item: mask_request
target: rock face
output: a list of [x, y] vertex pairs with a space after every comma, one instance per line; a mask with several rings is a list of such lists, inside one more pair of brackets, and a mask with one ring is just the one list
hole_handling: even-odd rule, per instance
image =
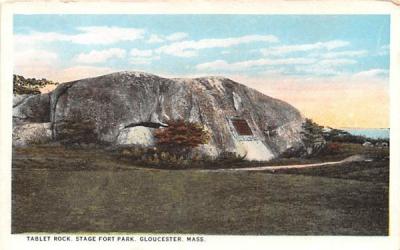
[[78, 113], [79, 119], [86, 118], [93, 120], [95, 125], [95, 130], [99, 140], [113, 144], [137, 144], [146, 146], [153, 145], [152, 130], [170, 120], [182, 119], [203, 124], [210, 132], [212, 137], [208, 145], [203, 145], [198, 149], [206, 154], [215, 156], [223, 152], [235, 152], [251, 160], [267, 160], [275, 157], [289, 148], [301, 147], [301, 134], [303, 119], [299, 111], [287, 103], [267, 96], [255, 90], [226, 78], [214, 77], [187, 79], [168, 79], [145, 73], [131, 72], [121, 72], [103, 76], [70, 82], [59, 85], [54, 91], [46, 95], [40, 95], [21, 97], [14, 109], [14, 119], [22, 119], [24, 123], [29, 122], [50, 122], [50, 128], [53, 139], [57, 140], [57, 126], [60, 121], [74, 119]]
[[116, 144], [121, 145], [131, 145], [154, 146], [154, 142], [153, 133], [154, 128], [150, 128], [142, 126], [135, 126], [137, 127], [130, 128], [126, 128], [121, 130], [116, 140]]
[[49, 123], [29, 123], [17, 125], [14, 125], [13, 130], [13, 140], [12, 144], [15, 146], [23, 146], [33, 144], [39, 144], [48, 142], [52, 139], [51, 134], [51, 123], [47, 122]]
[[30, 144], [35, 144], [47, 142], [51, 139], [50, 106], [50, 94], [32, 94], [30, 95], [14, 95], [13, 102], [13, 140], [12, 142], [14, 146], [24, 146]]
[[50, 122], [50, 94], [37, 94], [35, 95], [14, 95], [13, 102], [13, 122], [17, 123], [36, 122], [34, 123]]

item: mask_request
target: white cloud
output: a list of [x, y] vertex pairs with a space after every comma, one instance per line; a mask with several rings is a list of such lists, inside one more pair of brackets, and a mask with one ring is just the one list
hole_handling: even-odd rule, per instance
[[387, 45], [383, 45], [378, 48], [377, 51], [376, 55], [381, 56], [387, 56], [389, 53], [390, 48], [389, 44], [385, 44]]
[[18, 34], [14, 36], [15, 41], [19, 43], [46, 43], [59, 41], [70, 42], [80, 44], [111, 44], [122, 41], [132, 41], [142, 39], [145, 31], [141, 29], [130, 28], [126, 28], [111, 26], [88, 26], [84, 27], [78, 27], [77, 30], [81, 32], [77, 34], [70, 34], [51, 32], [33, 32], [29, 34]]
[[368, 51], [364, 50], [356, 50], [350, 51], [352, 50], [346, 50], [348, 51], [331, 52], [323, 53], [319, 53], [322, 58], [334, 58], [351, 57], [359, 57], [364, 56], [368, 54]]
[[57, 62], [58, 56], [56, 53], [50, 51], [39, 49], [30, 49], [26, 50], [19, 50], [15, 51], [14, 57], [15, 63], [15, 67], [34, 67], [46, 65], [52, 65]]
[[[356, 64], [358, 61], [347, 59], [328, 59], [318, 60], [314, 58], [306, 57], [295, 57], [297, 58], [261, 59], [252, 60], [233, 62], [235, 63], [229, 63], [224, 60], [217, 60], [215, 61], [202, 63], [195, 66], [198, 71], [240, 71], [257, 68], [266, 74], [269, 73], [274, 74], [288, 72], [305, 74], [303, 73], [318, 75], [336, 75], [342, 73], [337, 69], [343, 66], [348, 65]], [[280, 66], [279, 69], [275, 67]]]
[[390, 45], [389, 44], [385, 44], [385, 45], [380, 46], [380, 49], [385, 50], [389, 50], [390, 49]]
[[357, 73], [353, 75], [353, 77], [366, 78], [386, 77], [387, 77], [389, 73], [389, 71], [385, 69], [369, 69], [371, 70], [362, 71]]
[[77, 29], [83, 31], [83, 33], [76, 35], [72, 36], [71, 41], [75, 43], [84, 44], [110, 44], [115, 43], [121, 41], [132, 41], [137, 40], [143, 38], [144, 30], [141, 29], [129, 28], [113, 27], [97, 26], [93, 26], [89, 27], [81, 27]]
[[14, 72], [25, 77], [44, 78], [55, 81], [62, 82], [69, 81], [106, 74], [117, 71], [118, 70], [107, 67], [99, 67], [79, 65], [63, 68], [60, 64], [60, 60], [59, 55], [53, 52], [41, 49], [29, 49], [25, 50], [15, 50], [14, 57], [15, 62], [14, 67]]
[[242, 61], [237, 62], [233, 63], [229, 63], [223, 60], [217, 60], [212, 62], [208, 62], [196, 65], [196, 70], [209, 70], [213, 71], [218, 70], [234, 71], [238, 71], [254, 67], [263, 66], [291, 65], [297, 65], [312, 64], [317, 60], [310, 58], [286, 58], [284, 59], [262, 59]]
[[[37, 61], [33, 64], [31, 60], [27, 60], [27, 63], [17, 63], [15, 66], [14, 72], [25, 77], [44, 78], [55, 81], [62, 82], [77, 80], [84, 78], [93, 77], [110, 73], [121, 70], [119, 70], [107, 67], [87, 66], [79, 65], [63, 68], [58, 63], [54, 56], [49, 54], [46, 57], [46, 53], [38, 54], [38, 52], [35, 52], [37, 56], [41, 55], [43, 59], [50, 59], [49, 61], [41, 60], [42, 61]], [[26, 56], [29, 53], [25, 53]]]
[[147, 41], [147, 43], [160, 43], [164, 42], [164, 39], [157, 35], [154, 34], [153, 33]]
[[315, 75], [339, 75], [343, 74], [343, 71], [342, 71], [337, 68], [343, 67], [342, 66], [355, 64], [358, 62], [357, 61], [349, 59], [325, 59], [317, 61], [316, 62], [310, 65], [296, 66], [294, 70], [298, 73], [305, 73]]
[[40, 42], [43, 43], [66, 40], [66, 35], [60, 34], [61, 33], [49, 32], [32, 32], [28, 34], [15, 34], [14, 37], [14, 41], [19, 44], [23, 44], [27, 43], [31, 44]]
[[317, 63], [318, 64], [314, 64], [305, 66], [296, 66], [295, 69], [296, 73], [300, 73], [305, 74], [303, 73], [314, 75], [312, 76], [331, 75], [340, 75], [341, 72], [334, 67], [327, 67], [326, 65], [322, 65]]
[[170, 35], [166, 36], [166, 39], [169, 41], [176, 41], [181, 40], [189, 36], [187, 35], [189, 34], [182, 32], [176, 32], [178, 33], [174, 33]]
[[230, 69], [230, 64], [223, 60], [215, 60], [215, 61], [203, 63], [197, 65], [194, 67], [198, 70], [225, 70]]
[[131, 49], [130, 54], [133, 57], [128, 61], [132, 64], [137, 65], [146, 65], [151, 64], [152, 61], [161, 59], [160, 58], [160, 56], [155, 56], [152, 50], [141, 50], [134, 48], [135, 49]]
[[156, 59], [156, 58], [137, 57], [136, 58], [132, 58], [129, 60], [130, 64], [137, 65], [148, 65], [152, 63], [152, 61]]
[[39, 49], [29, 49], [25, 50], [16, 50], [14, 56], [14, 72], [21, 75], [31, 77], [39, 78], [43, 78], [48, 73], [48, 69], [53, 67], [58, 64], [58, 54], [54, 53], [55, 52]]
[[326, 59], [318, 61], [318, 64], [324, 66], [335, 67], [339, 67], [339, 66], [355, 64], [357, 63], [357, 61], [350, 59]]
[[256, 42], [278, 42], [278, 38], [274, 36], [270, 35], [246, 35], [248, 36], [226, 38], [216, 39], [202, 39], [196, 41], [192, 40], [177, 42], [167, 45], [163, 46], [156, 50], [157, 52], [180, 57], [189, 57], [197, 55], [197, 50], [203, 49], [216, 48], [225, 48], [241, 44]]
[[182, 32], [177, 32], [166, 36], [154, 34], [153, 33], [147, 41], [147, 43], [162, 43], [166, 41], [170, 41], [172, 42], [181, 40], [189, 36], [187, 35], [189, 34]]
[[261, 75], [265, 75], [269, 76], [274, 75], [281, 75], [286, 72], [287, 72], [287, 69], [286, 69], [282, 67], [278, 68], [273, 68], [267, 69], [263, 71], [262, 71]]
[[134, 48], [135, 49], [131, 49], [130, 54], [130, 55], [134, 56], [145, 57], [149, 57], [153, 55], [153, 51], [151, 50], [141, 50]]
[[[165, 53], [167, 54], [179, 57], [187, 58], [192, 57], [194, 57], [198, 55], [198, 52], [195, 50], [183, 50], [181, 51], [176, 51], [176, 53], [175, 53], [171, 51], [171, 53]], [[160, 53], [160, 51], [156, 51], [159, 53]]]
[[331, 40], [333, 41], [311, 43], [307, 44], [288, 45], [262, 49], [261, 52], [266, 56], [279, 56], [280, 58], [289, 54], [298, 52], [302, 52], [303, 58], [315, 58], [314, 62], [309, 64], [297, 65], [289, 71], [296, 74], [303, 74], [320, 76], [323, 75], [343, 75], [344, 71], [340, 69], [342, 67], [359, 63], [352, 58], [364, 56], [368, 54], [368, 51], [364, 50], [348, 50], [336, 51], [336, 49], [349, 46], [350, 42], [339, 40]]
[[78, 63], [91, 64], [98, 63], [102, 63], [112, 58], [124, 58], [126, 55], [126, 51], [122, 49], [118, 48], [109, 48], [111, 49], [101, 50], [93, 50], [88, 53], [82, 53], [78, 55], [75, 59]]
[[261, 49], [261, 53], [265, 55], [284, 55], [289, 53], [300, 52], [304, 52], [323, 49], [330, 50], [347, 46], [350, 44], [349, 42], [340, 40], [331, 40], [333, 41], [324, 42], [320, 42], [308, 44], [292, 45], [286, 45], [273, 47], [269, 48]]
[[312, 58], [316, 60], [313, 63], [300, 65], [299, 64], [287, 70], [291, 72], [295, 74], [301, 74], [321, 76], [324, 75], [341, 75], [345, 74], [342, 67], [359, 63], [354, 58], [360, 57], [368, 55], [368, 50], [335, 50], [344, 47], [349, 46], [350, 42], [339, 40], [331, 40], [331, 41], [302, 44], [278, 46], [270, 48], [261, 49], [261, 53], [266, 56], [276, 56], [279, 58], [284, 58], [293, 53], [301, 52], [304, 59], [305, 58]]

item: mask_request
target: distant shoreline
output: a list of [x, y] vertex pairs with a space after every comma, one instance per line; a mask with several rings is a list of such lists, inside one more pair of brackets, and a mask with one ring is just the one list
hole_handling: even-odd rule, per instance
[[349, 129], [360, 130], [379, 130], [377, 129], [382, 130], [390, 130], [390, 128], [370, 128], [354, 127], [339, 127], [336, 129], [341, 129], [345, 130]]
[[350, 133], [350, 134], [358, 136], [364, 136], [375, 139], [381, 138], [379, 139], [389, 139], [390, 137], [390, 129], [388, 128], [338, 128], [340, 129]]

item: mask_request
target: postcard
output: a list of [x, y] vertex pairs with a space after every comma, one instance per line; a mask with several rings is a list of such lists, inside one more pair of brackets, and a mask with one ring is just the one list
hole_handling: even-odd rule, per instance
[[340, 249], [398, 249], [399, 245], [399, 169], [399, 102], [398, 71], [399, 63], [398, 10], [393, 3], [349, 2], [358, 9], [349, 9], [345, 2], [336, 6], [305, 2], [268, 5], [259, 1], [249, 6], [242, 2], [142, 3], [11, 3], [2, 5], [1, 90], [1, 110], [2, 140], [2, 164], [4, 233], [1, 243], [8, 249], [111, 249], [196, 248], [265, 249]]

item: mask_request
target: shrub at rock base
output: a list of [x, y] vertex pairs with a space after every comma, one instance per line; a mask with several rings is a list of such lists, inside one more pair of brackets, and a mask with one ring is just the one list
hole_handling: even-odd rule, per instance
[[62, 144], [67, 145], [72, 145], [76, 144], [80, 145], [84, 144], [99, 143], [97, 134], [95, 130], [96, 126], [94, 121], [90, 119], [85, 119], [76, 114], [75, 116], [68, 119], [57, 122], [56, 130], [57, 132], [57, 138]]
[[243, 156], [238, 156], [237, 154], [230, 152], [221, 153], [215, 160], [206, 155], [195, 154], [177, 155], [159, 148], [149, 148], [137, 146], [128, 146], [119, 148], [114, 151], [116, 158], [124, 162], [135, 165], [159, 168], [174, 169], [203, 168], [208, 168], [212, 169], [230, 166], [233, 167], [237, 164], [240, 164], [244, 162]]
[[197, 123], [188, 122], [181, 120], [177, 120], [175, 121], [167, 121], [167, 128], [160, 128], [155, 130], [154, 135], [156, 139], [156, 145], [163, 151], [168, 152], [174, 155], [181, 156], [185, 156], [189, 153], [191, 149], [196, 147], [202, 144], [207, 144], [210, 139], [210, 135], [208, 131], [201, 125]]

